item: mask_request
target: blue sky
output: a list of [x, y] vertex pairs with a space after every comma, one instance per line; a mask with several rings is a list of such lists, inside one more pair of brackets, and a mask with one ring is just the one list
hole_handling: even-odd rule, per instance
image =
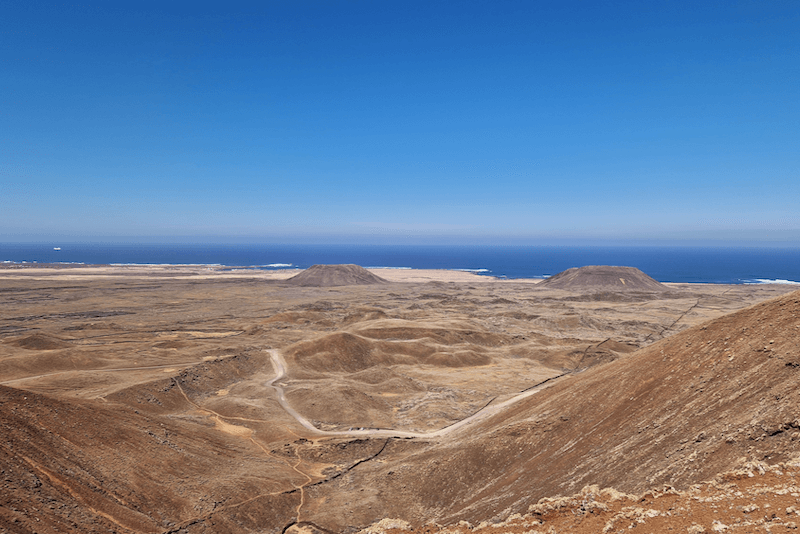
[[0, 15], [0, 241], [90, 240], [321, 242], [645, 242], [800, 243], [800, 3], [795, 1], [657, 2], [430, 1], [98, 2], [24, 2], [5, 0]]

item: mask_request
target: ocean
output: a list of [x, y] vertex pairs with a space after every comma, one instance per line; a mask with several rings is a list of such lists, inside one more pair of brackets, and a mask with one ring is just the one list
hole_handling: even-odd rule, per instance
[[465, 270], [483, 275], [509, 279], [547, 277], [569, 268], [587, 265], [616, 265], [637, 267], [660, 282], [718, 283], [723, 284], [771, 283], [800, 284], [800, 248], [693, 247], [567, 246], [459, 246], [401, 245], [235, 245], [181, 244], [177, 245], [115, 244], [0, 244], [0, 263], [148, 264], [209, 264], [234, 267], [241, 266], [256, 269], [306, 268], [314, 264], [352, 263], [366, 267], [376, 267]]

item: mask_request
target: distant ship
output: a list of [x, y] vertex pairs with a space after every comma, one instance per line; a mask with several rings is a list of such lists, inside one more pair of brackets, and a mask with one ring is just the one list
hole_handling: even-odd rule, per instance
[[58, 251], [62, 250], [61, 249], [60, 247], [54, 247], [53, 250]]

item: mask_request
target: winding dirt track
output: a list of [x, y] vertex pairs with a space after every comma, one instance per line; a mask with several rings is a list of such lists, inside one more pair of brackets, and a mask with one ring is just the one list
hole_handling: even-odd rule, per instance
[[33, 380], [41, 378], [71, 373], [91, 373], [114, 372], [136, 371], [171, 368], [183, 368], [202, 363], [206, 360], [197, 360], [199, 361], [177, 363], [149, 366], [111, 368], [83, 369], [71, 369], [36, 375], [29, 376], [0, 382], [0, 385], [6, 385]]
[[504, 401], [494, 404], [490, 404], [468, 417], [438, 430], [429, 432], [416, 432], [387, 429], [365, 429], [342, 431], [330, 431], [320, 430], [288, 404], [282, 387], [275, 384], [286, 376], [286, 363], [280, 352], [275, 349], [266, 349], [270, 356], [276, 375], [266, 383], [267, 387], [272, 387], [276, 392], [280, 404], [297, 422], [315, 435], [334, 437], [388, 437], [411, 438], [435, 438], [449, 434], [479, 419], [483, 419], [499, 412], [505, 408], [537, 393], [553, 384], [556, 380], [570, 377], [568, 372], [548, 379]]

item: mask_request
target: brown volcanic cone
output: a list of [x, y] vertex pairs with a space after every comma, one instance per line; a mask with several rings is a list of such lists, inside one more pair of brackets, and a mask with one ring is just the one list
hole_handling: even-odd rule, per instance
[[286, 283], [294, 285], [312, 287], [324, 287], [358, 285], [367, 285], [388, 283], [388, 281], [371, 273], [367, 270], [360, 266], [352, 264], [347, 264], [343, 265], [314, 265], [295, 276], [288, 279]]
[[408, 510], [419, 510], [415, 518], [446, 524], [464, 519], [473, 523], [492, 519], [499, 511], [522, 512], [543, 497], [573, 494], [589, 483], [633, 493], [666, 484], [682, 489], [737, 467], [743, 459], [777, 463], [800, 455], [800, 290], [687, 330], [626, 356], [563, 380], [492, 418], [482, 421], [436, 445], [403, 458], [403, 465], [415, 467], [402, 472], [391, 464], [368, 473], [366, 466], [353, 483], [353, 487], [375, 487], [382, 495], [392, 495], [383, 516], [404, 518]]
[[552, 276], [541, 282], [538, 286], [554, 289], [559, 289], [583, 291], [588, 290], [611, 291], [668, 291], [667, 287], [652, 278], [637, 268], [621, 266], [585, 266], [577, 268], [572, 268]]

